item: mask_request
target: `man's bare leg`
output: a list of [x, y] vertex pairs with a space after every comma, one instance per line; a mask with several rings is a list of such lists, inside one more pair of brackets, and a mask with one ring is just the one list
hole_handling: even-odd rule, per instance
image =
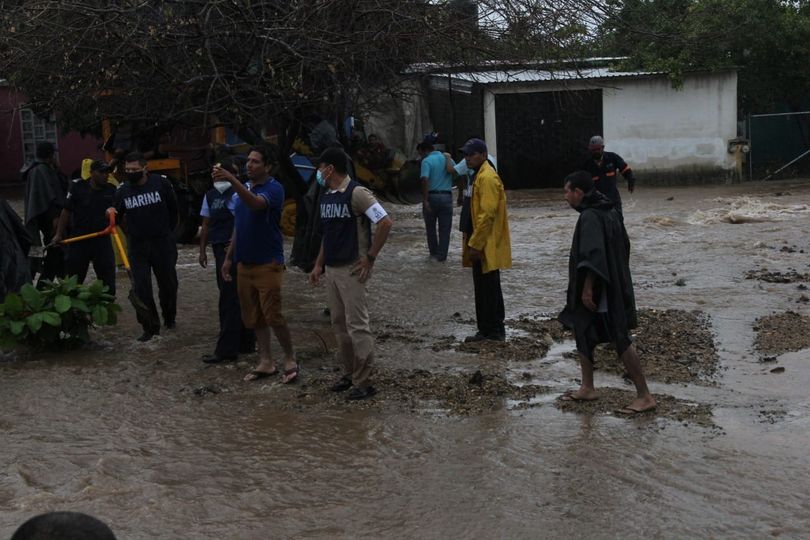
[[[257, 328], [254, 330], [256, 339], [259, 357], [259, 362], [253, 371], [256, 372], [272, 374], [276, 373], [277, 369], [271, 358], [270, 351], [270, 330], [267, 326], [263, 328]], [[258, 378], [255, 373], [250, 373], [244, 377], [245, 382], [255, 380]]]
[[593, 363], [583, 354], [579, 352], [579, 358], [581, 369], [581, 385], [578, 390], [564, 394], [561, 398], [564, 401], [592, 401], [598, 399], [598, 394], [595, 389], [593, 378]]
[[[284, 353], [284, 371], [290, 371], [297, 367], [297, 362], [295, 358], [292, 342], [291, 334], [288, 326], [285, 322], [285, 324], [273, 327], [273, 331]], [[284, 375], [282, 382], [286, 383], [295, 377], [298, 373], [291, 373], [288, 375]], [[268, 344], [269, 342], [269, 333], [268, 335]]]
[[624, 408], [632, 412], [642, 412], [656, 408], [656, 402], [652, 396], [647, 386], [646, 380], [642, 371], [640, 363], [640, 359], [633, 345], [630, 345], [628, 348], [620, 357], [630, 378], [633, 382], [636, 388], [637, 394], [637, 398]]

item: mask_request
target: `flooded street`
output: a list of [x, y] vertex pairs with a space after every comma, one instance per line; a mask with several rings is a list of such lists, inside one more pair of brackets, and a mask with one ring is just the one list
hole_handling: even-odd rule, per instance
[[[762, 351], [755, 347], [757, 319], [777, 313], [810, 314], [801, 286], [810, 286], [810, 183], [785, 182], [747, 185], [636, 189], [634, 196], [622, 191], [637, 303], [642, 310], [698, 311], [714, 341], [715, 373], [694, 372], [689, 380], [650, 376], [652, 393], [671, 397], [672, 409], [707, 411], [701, 420], [673, 411], [625, 420], [607, 410], [563, 411], [554, 400], [580, 377], [571, 339], [554, 334], [541, 347], [525, 322], [556, 315], [564, 304], [568, 251], [577, 214], [566, 206], [561, 190], [508, 193], [514, 269], [502, 272], [509, 343], [504, 347], [469, 349], [458, 344], [475, 331], [472, 271], [461, 267], [461, 234], [454, 230], [447, 264], [428, 262], [420, 209], [388, 205], [395, 227], [376, 264], [371, 289], [372, 327], [378, 337], [379, 395], [366, 403], [346, 403], [323, 389], [338, 374], [323, 288], [309, 288], [304, 273], [292, 268], [285, 274], [284, 309], [303, 368], [303, 387], [241, 382], [255, 358], [210, 367], [199, 356], [213, 351], [217, 326], [214, 270], [198, 267], [196, 246], [181, 246], [178, 267], [180, 286], [177, 328], [144, 345], [133, 340], [141, 333], [126, 299], [126, 275], [117, 274], [124, 311], [118, 326], [95, 331], [95, 346], [75, 353], [21, 355], [0, 361], [0, 537], [6, 538], [26, 519], [45, 510], [82, 510], [107, 522], [119, 538], [558, 538], [719, 538], [806, 537], [810, 528], [810, 396], [810, 351]], [[682, 337], [652, 317], [638, 338], [676, 343]], [[602, 368], [596, 372], [596, 387], [632, 390], [619, 374]], [[795, 271], [796, 279], [777, 284], [746, 273]], [[480, 369], [484, 384], [468, 382]], [[678, 354], [691, 355], [687, 341]], [[274, 339], [273, 355], [282, 356]]]

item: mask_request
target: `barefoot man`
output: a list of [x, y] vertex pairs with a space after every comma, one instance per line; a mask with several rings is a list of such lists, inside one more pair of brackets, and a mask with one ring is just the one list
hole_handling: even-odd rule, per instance
[[575, 228], [569, 260], [569, 281], [566, 306], [558, 319], [574, 332], [582, 371], [581, 388], [568, 392], [560, 398], [566, 401], [590, 401], [599, 398], [593, 383], [593, 351], [597, 344], [609, 342], [614, 344], [617, 352], [636, 388], [637, 398], [616, 413], [631, 415], [654, 410], [657, 404], [649, 391], [641, 367], [639, 357], [630, 339], [629, 329], [637, 327], [637, 317], [629, 261], [630, 244], [623, 222], [612, 201], [595, 188], [590, 172], [579, 171], [571, 174], [565, 179], [564, 189], [567, 203], [580, 214]]

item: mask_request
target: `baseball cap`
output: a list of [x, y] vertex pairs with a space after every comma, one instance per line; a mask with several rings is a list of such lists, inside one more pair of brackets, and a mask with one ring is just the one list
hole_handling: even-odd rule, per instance
[[597, 150], [604, 147], [604, 138], [598, 135], [594, 135], [590, 140], [588, 146], [589, 150]]
[[438, 141], [438, 133], [434, 132], [424, 134], [421, 145], [431, 145], [429, 146], [435, 145]]
[[94, 160], [90, 166], [90, 171], [107, 172], [111, 170], [111, 167], [105, 162], [101, 160]]
[[467, 155], [475, 153], [483, 153], [487, 154], [488, 152], [486, 144], [483, 140], [475, 138], [470, 139], [462, 146], [460, 150], [462, 154]]

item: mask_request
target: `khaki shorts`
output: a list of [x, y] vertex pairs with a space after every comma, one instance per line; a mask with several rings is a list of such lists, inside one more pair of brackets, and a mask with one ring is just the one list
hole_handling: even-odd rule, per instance
[[281, 295], [282, 279], [286, 266], [277, 263], [259, 264], [248, 264], [238, 263], [237, 273], [238, 277], [237, 286], [237, 292], [239, 299], [244, 327], [251, 329], [282, 326], [286, 323], [281, 311], [282, 299]]

